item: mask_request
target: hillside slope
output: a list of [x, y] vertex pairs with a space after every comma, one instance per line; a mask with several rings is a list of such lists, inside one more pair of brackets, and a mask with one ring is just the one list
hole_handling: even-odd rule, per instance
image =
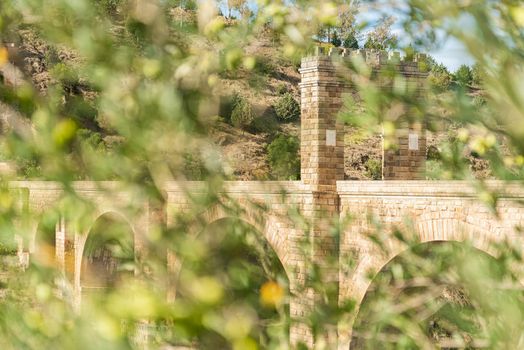
[[[229, 73], [222, 74], [216, 88], [216, 92], [221, 102], [218, 114], [222, 117], [219, 122], [215, 123], [210, 133], [211, 138], [220, 150], [231, 178], [241, 180], [264, 180], [273, 178], [268, 160], [267, 147], [278, 134], [300, 137], [300, 120], [282, 122], [277, 119], [273, 106], [283, 92], [290, 92], [298, 102], [300, 95], [298, 85], [300, 81], [299, 63], [285, 58], [281, 51], [281, 44], [277, 42], [269, 35], [262, 35], [243, 49], [245, 53], [256, 57], [256, 66], [251, 70], [241, 68], [233, 74]], [[41, 93], [45, 94], [48, 84], [53, 80], [50, 71], [50, 59], [55, 64], [73, 64], [80, 59], [72, 52], [64, 48], [53, 48], [38, 37], [33, 30], [25, 29], [19, 32], [20, 40], [13, 55], [24, 69], [25, 73]], [[369, 137], [362, 137], [353, 129], [347, 127], [345, 141], [345, 174], [347, 179], [365, 179], [378, 178], [382, 155], [382, 143], [380, 135]], [[242, 129], [232, 126], [229, 121], [231, 110], [225, 102], [237, 93], [249, 101], [256, 115], [254, 122], [248, 127]], [[81, 97], [88, 105], [96, 97], [94, 92], [90, 90], [88, 85], [80, 81], [73, 86], [68, 87], [70, 94]], [[490, 177], [485, 162], [473, 158], [469, 161], [481, 177]], [[112, 142], [116, 136], [107, 134], [97, 125], [83, 125], [102, 134], [103, 139]], [[437, 147], [438, 143], [444, 139], [443, 135], [429, 135], [427, 145]], [[214, 44], [208, 43], [212, 49]]]

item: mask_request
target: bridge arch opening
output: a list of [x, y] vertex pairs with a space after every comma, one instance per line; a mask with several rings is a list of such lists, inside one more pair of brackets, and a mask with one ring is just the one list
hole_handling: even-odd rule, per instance
[[[481, 348], [490, 347], [490, 337], [495, 328], [500, 327], [500, 308], [514, 307], [522, 320], [524, 309], [522, 305], [523, 292], [518, 279], [502, 266], [499, 260], [465, 242], [441, 241], [433, 241], [419, 244], [401, 253], [388, 262], [373, 279], [363, 298], [353, 326], [350, 349], [391, 349], [400, 347], [408, 349], [424, 347], [449, 349], [462, 348]], [[508, 322], [502, 331], [506, 333], [505, 338], [518, 340], [522, 324]], [[497, 288], [503, 285], [513, 286], [509, 289]]]
[[84, 245], [81, 264], [80, 282], [82, 293], [86, 294], [100, 292], [117, 286], [127, 279], [134, 275], [135, 258], [134, 249], [134, 232], [132, 227], [126, 219], [119, 214], [112, 212], [108, 212], [98, 217], [89, 231]]
[[37, 263], [42, 266], [49, 267], [56, 267], [57, 259], [57, 233], [59, 222], [59, 215], [55, 212], [50, 212], [42, 215], [41, 219], [38, 224], [36, 229], [34, 257]]
[[[282, 344], [287, 344], [289, 340], [289, 281], [288, 276], [280, 259], [263, 234], [250, 224], [240, 219], [225, 217], [212, 222], [201, 232], [185, 241], [187, 248], [177, 254], [181, 261], [176, 284], [176, 302], [196, 309], [201, 302], [195, 292], [195, 282], [211, 276], [221, 286], [222, 294], [219, 304], [221, 310], [236, 310], [241, 313], [246, 312], [253, 325], [249, 335], [258, 341], [261, 348], [275, 348], [275, 339]], [[175, 341], [196, 343], [201, 348], [229, 349], [230, 344], [219, 331], [211, 331], [202, 327], [194, 330], [192, 334], [184, 339], [179, 338]]]

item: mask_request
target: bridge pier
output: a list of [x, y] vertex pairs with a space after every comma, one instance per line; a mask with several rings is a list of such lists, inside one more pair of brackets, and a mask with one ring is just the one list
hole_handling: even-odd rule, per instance
[[[330, 57], [318, 56], [303, 59], [300, 71], [301, 75], [300, 89], [301, 93], [301, 181], [311, 193], [312, 203], [303, 207], [303, 215], [310, 219], [311, 226], [308, 238], [311, 246], [309, 252], [300, 258], [313, 265], [297, 278], [296, 284], [306, 286], [297, 299], [291, 301], [292, 317], [302, 315], [310, 315], [320, 308], [337, 306], [338, 297], [338, 238], [332, 233], [331, 229], [338, 218], [338, 196], [336, 190], [336, 181], [344, 179], [344, 163], [343, 124], [337, 119], [337, 115], [342, 106], [342, 93], [346, 89], [345, 84], [338, 79], [336, 71]], [[312, 329], [299, 325], [291, 331], [292, 344], [302, 341], [312, 347], [317, 345], [329, 348], [336, 346], [337, 339], [336, 325], [327, 322], [319, 334], [314, 334]], [[313, 281], [324, 286], [323, 290], [312, 290], [308, 284], [315, 278], [320, 278], [320, 281]], [[312, 276], [313, 271], [319, 272], [318, 276]]]
[[[381, 71], [394, 67], [406, 82], [406, 93], [412, 93], [416, 98], [420, 95], [427, 73], [419, 70], [419, 61], [426, 59], [422, 55], [418, 55], [412, 60], [402, 60], [396, 55], [390, 57], [388, 53], [374, 50], [342, 50], [333, 48], [327, 56], [320, 47], [316, 56], [304, 58], [300, 69], [301, 77], [300, 89], [301, 93], [301, 181], [310, 188], [313, 199], [311, 207], [304, 206], [304, 215], [312, 219], [312, 226], [310, 240], [312, 245], [311, 256], [304, 258], [319, 266], [326, 286], [333, 286], [335, 296], [327, 299], [329, 303], [341, 303], [345, 301], [339, 289], [339, 278], [344, 278], [339, 269], [339, 237], [334, 237], [329, 230], [337, 220], [341, 218], [337, 185], [337, 181], [344, 180], [344, 125], [337, 117], [343, 105], [343, 95], [349, 93], [357, 93], [352, 85], [351, 77], [342, 78], [344, 60], [349, 63], [348, 59], [362, 59], [371, 69], [371, 79], [383, 90], [392, 88], [390, 79], [381, 77]], [[399, 128], [391, 135], [384, 135], [382, 178], [390, 180], [422, 179], [426, 154], [426, 141], [424, 125], [411, 116], [404, 115], [400, 123], [394, 121]], [[328, 348], [336, 348], [340, 336], [340, 348], [347, 348], [349, 343], [344, 337], [352, 337], [343, 329], [337, 334], [335, 325], [325, 325], [325, 340]], [[309, 313], [319, 306], [318, 301], [321, 296], [313, 294], [301, 299], [302, 304], [308, 301]], [[309, 339], [312, 335], [302, 332], [295, 338], [301, 337], [311, 345], [321, 339]], [[349, 328], [343, 321], [338, 328]], [[388, 148], [384, 147], [388, 142], [394, 147]], [[300, 311], [300, 306], [291, 309]]]

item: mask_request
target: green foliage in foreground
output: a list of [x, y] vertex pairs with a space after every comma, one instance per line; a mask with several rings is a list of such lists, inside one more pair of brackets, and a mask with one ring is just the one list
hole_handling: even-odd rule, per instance
[[[352, 348], [361, 349], [394, 349], [398, 343], [405, 349], [431, 347], [436, 343], [446, 348], [484, 348], [491, 341], [483, 337], [489, 333], [488, 328], [497, 330], [506, 340], [514, 339], [507, 344], [516, 344], [521, 320], [513, 317], [510, 312], [498, 314], [492, 306], [503, 307], [513, 305], [515, 313], [524, 312], [523, 294], [515, 277], [511, 278], [500, 269], [500, 261], [466, 244], [440, 242], [428, 244], [417, 244], [388, 263], [373, 281], [373, 289], [369, 290], [365, 297], [356, 322], [352, 342]], [[503, 319], [509, 328], [502, 329], [497, 326], [498, 319]], [[401, 322], [405, 320], [417, 320], [417, 324]], [[493, 287], [485, 290], [478, 289], [483, 285]], [[508, 283], [511, 287], [496, 287]]]
[[[330, 256], [321, 267], [315, 259], [307, 259], [299, 272], [308, 277], [302, 286], [289, 286], [285, 270], [256, 228], [257, 220], [269, 215], [260, 203], [248, 203], [249, 213], [234, 199], [223, 195], [227, 169], [210, 138], [218, 107], [217, 97], [222, 91], [220, 76], [240, 76], [239, 71], [267, 75], [276, 68], [256, 59], [242, 49], [268, 31], [282, 42], [282, 51], [291, 62], [311, 51], [313, 36], [322, 28], [335, 28], [344, 3], [323, 1], [263, 2], [252, 18], [226, 22], [212, 2], [173, 1], [0, 0], [0, 42], [21, 42], [22, 55], [0, 48], [0, 102], [12, 113], [0, 140], [2, 158], [16, 163], [16, 174], [0, 177], [0, 235], [5, 252], [11, 252], [17, 237], [24, 244], [25, 254], [33, 242], [38, 249], [25, 270], [15, 264], [20, 257], [2, 256], [0, 280], [0, 349], [126, 349], [186, 346], [228, 349], [288, 349], [288, 329], [298, 324], [310, 326], [319, 349], [336, 349], [336, 345], [322, 342], [329, 324], [347, 328], [355, 314], [355, 300], [337, 300], [347, 292], [326, 282], [325, 269], [353, 273], [362, 252], [353, 250], [349, 256]], [[465, 88], [435, 94], [428, 88], [422, 99], [403, 77], [390, 70], [377, 77], [357, 62], [346, 65], [343, 75], [356, 90], [355, 96], [348, 96], [341, 118], [371, 133], [381, 133], [389, 143], [397, 130], [408, 122], [422, 124], [437, 135], [456, 125], [456, 135], [441, 142], [432, 167], [438, 178], [469, 180], [478, 191], [471, 203], [487, 206], [486, 215], [495, 215], [500, 194], [476, 179], [466, 156], [486, 163], [492, 177], [522, 185], [524, 178], [524, 96], [521, 86], [524, 79], [524, 7], [517, 1], [406, 1], [380, 1], [387, 13], [401, 12], [405, 39], [419, 51], [429, 51], [444, 33], [462, 42], [477, 63], [471, 77], [467, 68], [455, 76], [462, 85], [482, 85], [482, 96], [473, 98]], [[518, 226], [511, 240], [492, 243], [489, 259], [473, 249], [467, 241], [447, 248], [432, 244], [420, 247], [408, 216], [397, 226], [386, 227], [370, 211], [365, 233], [375, 244], [368, 247], [387, 256], [386, 234], [407, 252], [392, 260], [378, 275], [369, 272], [369, 290], [357, 318], [355, 340], [365, 347], [395, 349], [431, 348], [452, 341], [455, 346], [497, 349], [523, 349], [522, 244]], [[131, 223], [114, 213], [91, 223], [99, 209], [91, 197], [76, 193], [71, 184], [74, 180], [119, 180], [101, 189], [117, 205], [125, 202], [110, 189], [121, 185], [131, 199], [123, 210], [139, 222], [144, 199], [149, 199], [148, 214], [156, 220], [144, 235], [134, 235]], [[308, 257], [315, 253], [308, 238], [315, 238], [312, 225], [325, 222], [334, 241], [341, 242], [341, 234], [352, 222], [352, 209], [339, 221], [303, 215], [291, 206], [282, 210], [288, 219], [307, 234], [297, 249]], [[44, 212], [27, 205], [27, 197], [9, 187], [7, 181], [32, 177], [53, 181], [65, 192]], [[268, 148], [274, 178], [297, 179], [299, 174], [298, 139], [278, 136]], [[200, 190], [188, 197], [187, 212], [162, 212], [169, 202], [163, 186], [169, 180], [202, 179]], [[87, 251], [77, 266], [66, 256], [65, 266], [56, 267], [53, 240], [62, 218], [68, 221], [69, 246], [86, 240]], [[299, 319], [289, 318], [289, 300], [306, 291], [318, 297], [316, 307]], [[386, 48], [398, 45], [390, 19], [381, 23], [365, 47]], [[231, 123], [245, 128], [254, 114], [245, 101], [231, 109]], [[173, 21], [169, 7], [173, 4], [197, 9], [196, 22]], [[298, 117], [298, 103], [285, 93], [279, 115], [287, 121]], [[446, 88], [450, 82], [442, 66], [433, 71], [434, 85]], [[231, 218], [209, 226], [205, 224], [210, 209]], [[74, 268], [93, 272], [89, 280], [72, 281]], [[131, 239], [146, 248], [147, 255], [131, 254]], [[23, 72], [14, 78], [4, 70], [14, 71], [13, 65]], [[250, 226], [239, 218], [248, 216], [254, 224]], [[83, 293], [80, 306], [75, 292]], [[468, 30], [464, 31], [464, 18], [468, 18]], [[379, 84], [381, 77], [392, 84]]]

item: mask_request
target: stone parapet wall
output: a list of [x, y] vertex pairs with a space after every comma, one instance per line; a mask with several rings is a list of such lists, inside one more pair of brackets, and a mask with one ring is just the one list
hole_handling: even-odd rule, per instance
[[[301, 193], [309, 193], [310, 191], [309, 187], [300, 181], [225, 181], [217, 192], [220, 193], [234, 193], [257, 194], [275, 194], [290, 193], [294, 194]], [[206, 193], [210, 190], [207, 186], [207, 182], [197, 181], [172, 181], [164, 183], [162, 190], [168, 193]]]
[[[415, 181], [407, 180], [397, 180], [395, 181], [341, 181], [337, 182], [337, 191], [340, 197], [359, 196], [371, 196], [384, 197], [389, 196], [412, 197], [426, 196], [435, 197], [478, 197], [478, 190], [471, 181], [449, 181], [419, 180]], [[496, 180], [488, 180], [483, 182], [487, 190], [496, 191], [499, 198], [524, 198], [524, 188], [520, 182], [508, 182]]]

